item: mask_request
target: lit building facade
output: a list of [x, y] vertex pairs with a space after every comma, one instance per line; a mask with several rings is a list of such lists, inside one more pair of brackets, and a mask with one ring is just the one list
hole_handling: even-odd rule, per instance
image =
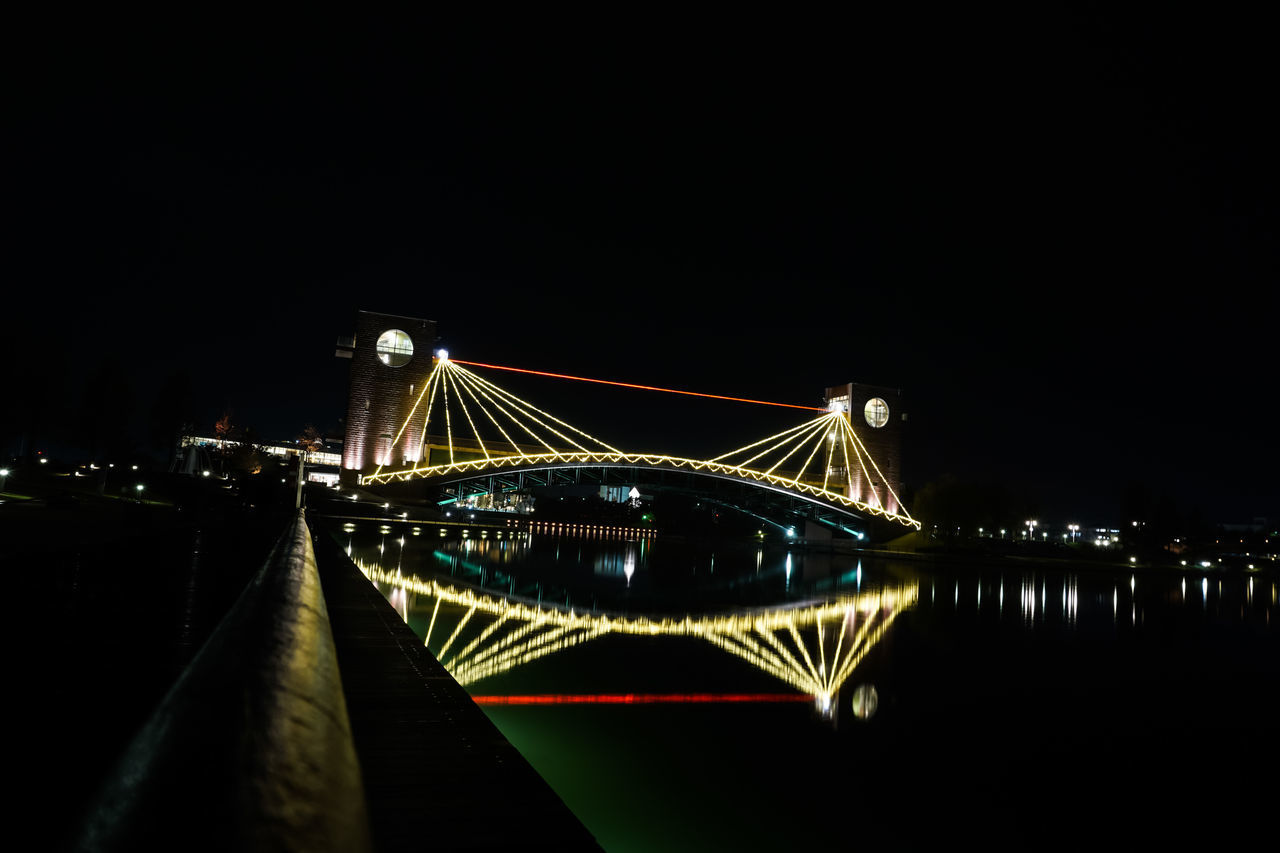
[[845, 495], [853, 499], [882, 508], [895, 515], [905, 509], [899, 502], [903, 492], [902, 471], [902, 440], [907, 418], [903, 395], [900, 389], [856, 383], [849, 383], [824, 389], [828, 410], [846, 412], [853, 428], [873, 463], [842, 465], [828, 473], [846, 483]]
[[348, 403], [342, 461], [342, 480], [350, 481], [381, 466], [398, 466], [417, 461], [422, 449], [425, 411], [417, 411], [408, 419], [431, 368], [436, 339], [436, 323], [432, 320], [359, 311], [354, 338], [339, 339], [336, 356], [351, 359]]

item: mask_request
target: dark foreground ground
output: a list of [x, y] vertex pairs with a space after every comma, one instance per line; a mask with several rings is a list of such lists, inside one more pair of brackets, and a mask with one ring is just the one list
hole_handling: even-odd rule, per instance
[[[64, 494], [0, 503], [0, 566], [9, 575], [11, 624], [16, 627], [11, 649], [18, 676], [10, 701], [18, 710], [19, 761], [13, 767], [23, 803], [15, 829], [31, 834], [42, 850], [74, 847], [86, 806], [114, 769], [119, 756], [255, 575], [293, 514], [291, 502], [277, 501], [253, 505], [219, 499], [184, 505], [132, 502]], [[366, 793], [375, 849], [598, 849], [587, 831], [427, 652], [386, 602], [333, 544], [317, 511], [312, 509], [312, 531]], [[201, 849], [201, 827], [183, 827], [174, 849]], [[200, 768], [191, 768], [191, 796], [200, 796]]]

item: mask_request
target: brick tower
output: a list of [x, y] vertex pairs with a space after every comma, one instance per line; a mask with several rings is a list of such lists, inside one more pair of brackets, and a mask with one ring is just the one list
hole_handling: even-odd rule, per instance
[[873, 469], [870, 477], [865, 476], [859, 465], [847, 474], [847, 497], [883, 508], [890, 513], [895, 514], [903, 510], [898, 501], [903, 492], [902, 473], [902, 435], [907, 417], [902, 393], [899, 389], [856, 383], [849, 383], [825, 389], [825, 397], [829, 410], [848, 412], [852, 427], [883, 477], [877, 478]]
[[404, 425], [431, 369], [437, 325], [431, 320], [361, 311], [357, 315], [356, 333], [353, 338], [339, 340], [336, 356], [351, 359], [348, 402], [342, 462], [342, 481], [347, 483], [381, 465], [398, 466], [417, 461], [422, 445], [425, 412], [417, 411], [409, 425]]

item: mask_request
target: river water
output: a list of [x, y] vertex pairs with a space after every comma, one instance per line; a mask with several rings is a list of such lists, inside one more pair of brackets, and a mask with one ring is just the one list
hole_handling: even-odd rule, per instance
[[608, 850], [774, 850], [887, 843], [904, 850], [972, 842], [988, 849], [1073, 849], [1083, 845], [1179, 848], [1274, 844], [1277, 714], [1280, 710], [1277, 573], [1133, 572], [1027, 561], [951, 567], [901, 559], [671, 540], [612, 530], [522, 533], [365, 522], [346, 526], [341, 542], [411, 626]]

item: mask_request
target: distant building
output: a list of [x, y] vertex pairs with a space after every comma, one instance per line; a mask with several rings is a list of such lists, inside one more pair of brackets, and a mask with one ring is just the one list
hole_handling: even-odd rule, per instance
[[[181, 439], [175, 461], [169, 470], [196, 476], [209, 476], [221, 467], [217, 460], [226, 448], [241, 445], [239, 441], [206, 436], [184, 435]], [[338, 484], [341, 455], [327, 447], [306, 451], [304, 470], [306, 482], [316, 482], [331, 486]], [[266, 443], [254, 442], [254, 446], [267, 455], [287, 460], [295, 459], [302, 450], [298, 443]]]
[[414, 410], [414, 404], [431, 369], [436, 339], [436, 323], [430, 320], [359, 311], [354, 337], [339, 339], [336, 356], [351, 359], [348, 405], [342, 462], [342, 475], [345, 482], [385, 464], [397, 466], [418, 461], [422, 450], [425, 410]]
[[[851, 425], [874, 463], [845, 465], [833, 459], [832, 475], [845, 478], [847, 497], [884, 509], [893, 515], [905, 510], [898, 504], [903, 492], [902, 471], [902, 437], [907, 416], [903, 395], [899, 389], [856, 383], [825, 388], [825, 399], [829, 410], [849, 413]], [[864, 467], [871, 472], [869, 478], [864, 472]]]

